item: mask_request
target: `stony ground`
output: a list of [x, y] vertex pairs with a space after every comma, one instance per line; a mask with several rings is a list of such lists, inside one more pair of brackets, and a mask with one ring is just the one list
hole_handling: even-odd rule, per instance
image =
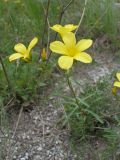
[[[53, 104], [50, 104], [50, 101], [49, 105], [43, 109], [42, 110], [40, 106], [35, 106], [34, 105], [35, 109], [29, 113], [22, 112], [20, 119], [19, 125], [15, 134], [14, 138], [10, 140], [7, 146], [8, 158], [6, 159], [10, 160], [10, 156], [12, 160], [63, 160], [65, 157], [70, 159], [74, 159], [74, 158], [71, 154], [71, 149], [69, 148], [68, 141], [68, 132], [65, 130], [59, 130], [57, 126], [56, 125], [57, 120], [59, 119], [59, 115], [61, 111], [63, 110], [54, 108]], [[15, 124], [16, 126], [16, 122], [14, 122]]]

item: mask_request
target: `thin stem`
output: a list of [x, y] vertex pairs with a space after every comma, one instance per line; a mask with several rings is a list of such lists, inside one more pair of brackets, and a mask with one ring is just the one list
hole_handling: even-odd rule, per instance
[[42, 37], [41, 45], [43, 48], [44, 41], [44, 37], [46, 29], [46, 27], [48, 20], [49, 9], [51, 0], [48, 0], [46, 11], [44, 11], [45, 13], [45, 18], [44, 29]]
[[76, 29], [75, 34], [76, 34], [79, 29], [81, 24], [84, 17], [86, 8], [87, 2], [87, 0], [85, 0], [85, 2], [82, 14], [78, 24], [78, 28]]
[[71, 92], [73, 95], [75, 99], [77, 105], [79, 108], [80, 105], [74, 90], [71, 82], [69, 77], [69, 73], [67, 72], [66, 76], [68, 85], [71, 91]]
[[9, 144], [7, 154], [7, 159], [9, 156], [9, 158], [13, 156], [11, 155], [10, 154], [12, 142], [11, 143], [10, 139], [14, 139], [16, 133], [20, 120], [23, 110], [23, 105], [20, 110], [19, 114], [15, 127], [15, 129], [14, 129], [12, 137], [9, 139]]
[[[66, 6], [61, 8], [61, 10], [59, 18], [58, 24], [61, 24], [62, 19], [65, 12], [68, 8], [74, 1], [75, 0], [70, 0], [70, 1]], [[55, 36], [55, 40], [56, 40], [58, 33], [56, 33]]]
[[5, 67], [1, 56], [0, 57], [0, 62], [5, 76], [6, 80], [7, 81], [9, 90], [11, 90], [11, 86], [10, 83], [7, 72]]
[[[42, 2], [40, 1], [45, 15], [46, 17], [46, 10]], [[50, 28], [50, 24], [48, 16], [47, 17], [47, 23], [49, 28]]]
[[49, 54], [49, 50], [50, 38], [50, 28], [48, 26], [48, 32], [47, 30], [48, 35], [47, 42], [47, 50], [46, 48], [47, 58]]
[[107, 113], [107, 115], [102, 113], [103, 117], [111, 117], [115, 115], [119, 115], [120, 113], [120, 112], [115, 112], [108, 115]]

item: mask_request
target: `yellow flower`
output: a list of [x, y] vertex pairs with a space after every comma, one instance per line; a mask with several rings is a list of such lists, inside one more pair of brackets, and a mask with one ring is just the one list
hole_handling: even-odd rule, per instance
[[117, 92], [117, 88], [115, 87], [112, 88], [112, 92], [115, 96]]
[[31, 49], [35, 46], [38, 41], [38, 38], [36, 37], [33, 39], [32, 40], [29, 45], [27, 49], [22, 43], [19, 43], [14, 46], [14, 50], [17, 52], [15, 53], [11, 55], [10, 54], [9, 61], [17, 60], [16, 59], [22, 58], [23, 60], [28, 62], [30, 59], [31, 54], [30, 53]]
[[41, 52], [41, 57], [43, 61], [47, 60], [47, 54], [45, 48], [43, 48]]
[[58, 24], [57, 24], [52, 27], [50, 27], [51, 29], [57, 32], [62, 36], [66, 35], [65, 34], [70, 32], [78, 28], [78, 25], [69, 24], [64, 26], [62, 26]]
[[71, 32], [62, 37], [63, 41], [64, 42], [59, 41], [55, 41], [50, 44], [50, 48], [53, 52], [64, 55], [62, 56], [58, 59], [58, 63], [60, 67], [61, 68], [67, 70], [71, 68], [73, 64], [73, 60], [77, 60], [82, 62], [85, 63], [91, 63], [92, 61], [92, 59], [90, 55], [83, 51], [89, 48], [92, 44], [92, 40], [88, 39], [83, 39], [77, 42], [79, 43], [76, 43], [76, 41], [75, 34]]
[[118, 81], [115, 81], [113, 85], [116, 87], [120, 87], [120, 73], [116, 73], [116, 78], [117, 76]]

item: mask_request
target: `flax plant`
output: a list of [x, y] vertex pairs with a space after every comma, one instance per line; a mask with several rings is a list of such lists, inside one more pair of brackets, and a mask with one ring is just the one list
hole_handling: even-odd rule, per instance
[[77, 106], [80, 107], [80, 105], [73, 87], [71, 82], [70, 79], [69, 73], [74, 63], [74, 61], [79, 61], [87, 64], [92, 62], [92, 58], [89, 54], [84, 51], [89, 48], [92, 44], [93, 43], [91, 39], [83, 39], [77, 42], [76, 39], [75, 33], [71, 32], [74, 30], [78, 27], [72, 24], [70, 24], [63, 26], [57, 24], [50, 28], [52, 29], [60, 34], [62, 41], [55, 41], [50, 43], [50, 50], [53, 52], [61, 55], [58, 60], [58, 64], [61, 69], [65, 70], [66, 75], [66, 79], [69, 87], [73, 95]]

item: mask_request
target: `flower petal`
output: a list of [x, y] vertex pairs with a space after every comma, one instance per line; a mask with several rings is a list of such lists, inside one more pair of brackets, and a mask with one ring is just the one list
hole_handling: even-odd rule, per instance
[[71, 46], [75, 46], [76, 42], [75, 34], [71, 32], [67, 33], [62, 37], [62, 38], [66, 46], [71, 47]]
[[113, 85], [116, 87], [120, 87], [120, 82], [115, 81]]
[[52, 27], [50, 27], [51, 29], [59, 33], [64, 34], [67, 32], [70, 32], [74, 30], [79, 26], [71, 24], [70, 24], [63, 26], [62, 26], [58, 24], [57, 24]]
[[10, 55], [9, 59], [10, 63], [12, 61], [20, 58], [24, 56], [23, 55], [19, 53], [15, 53], [11, 55]]
[[67, 30], [66, 31], [70, 32], [78, 28], [78, 25], [68, 24], [63, 27]]
[[68, 56], [62, 56], [58, 59], [58, 63], [60, 67], [61, 68], [67, 70], [71, 68], [73, 64], [73, 58]]
[[29, 52], [37, 43], [38, 41], [38, 38], [36, 37], [34, 38], [33, 39], [30, 43], [28, 47]]
[[120, 81], [120, 73], [116, 73], [116, 76], [119, 81]]
[[81, 52], [81, 53], [76, 54], [73, 58], [76, 60], [80, 61], [84, 63], [91, 63], [92, 61], [92, 59], [90, 55], [85, 52]]
[[66, 56], [67, 53], [65, 45], [61, 42], [59, 41], [55, 41], [50, 43], [50, 47], [51, 51], [56, 52], [54, 53], [65, 54]]
[[81, 52], [89, 48], [92, 44], [93, 43], [91, 39], [83, 39], [79, 41], [76, 46], [79, 52]]
[[57, 24], [52, 27], [50, 27], [51, 29], [57, 32], [60, 32], [60, 29], [62, 29], [62, 26], [58, 24]]
[[14, 46], [14, 50], [18, 52], [18, 53], [25, 54], [26, 50], [25, 44], [24, 46], [22, 43], [19, 43]]

